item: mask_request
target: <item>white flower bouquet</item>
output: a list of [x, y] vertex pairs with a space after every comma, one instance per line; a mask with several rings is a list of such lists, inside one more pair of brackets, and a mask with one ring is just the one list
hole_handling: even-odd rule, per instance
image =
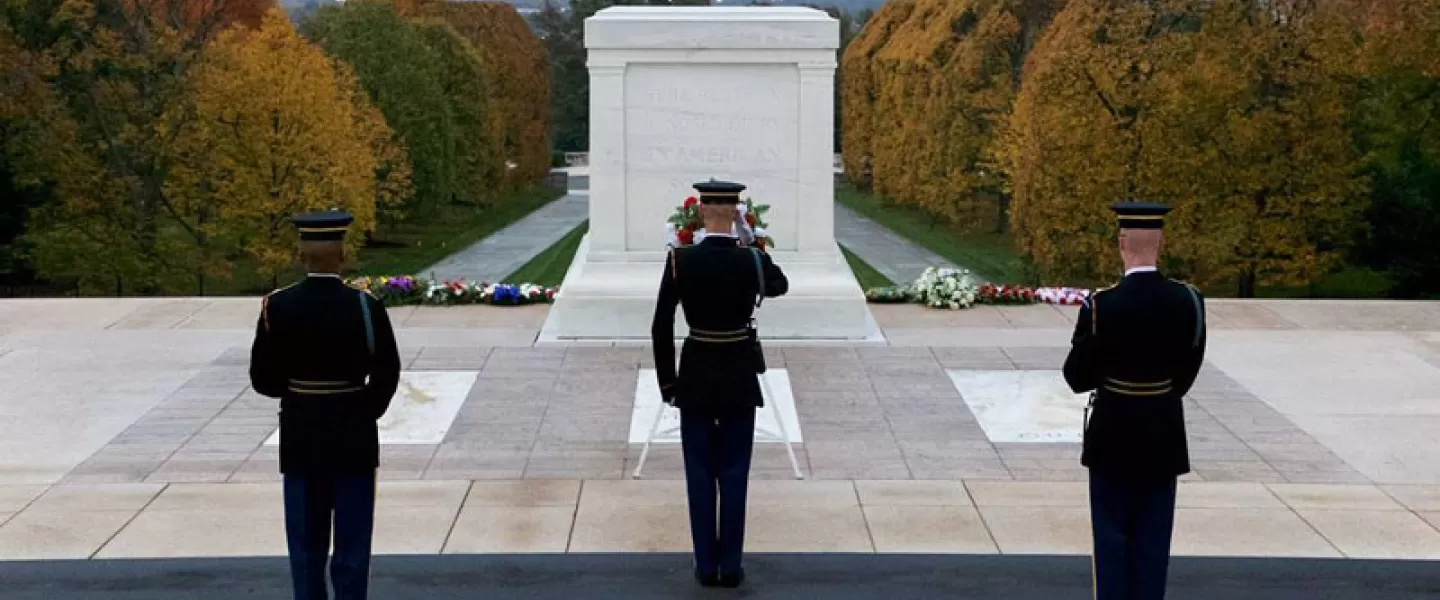
[[969, 308], [977, 302], [979, 295], [979, 285], [967, 269], [945, 269], [930, 267], [916, 281], [911, 288], [917, 302], [933, 308], [945, 308], [954, 309]]

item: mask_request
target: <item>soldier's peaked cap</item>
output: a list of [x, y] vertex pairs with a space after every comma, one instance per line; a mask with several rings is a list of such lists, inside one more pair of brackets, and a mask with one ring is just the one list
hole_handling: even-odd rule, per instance
[[1117, 215], [1119, 229], [1162, 229], [1164, 224], [1164, 218], [1171, 209], [1166, 205], [1154, 203], [1128, 201], [1114, 204], [1110, 207]]
[[353, 216], [344, 211], [332, 210], [330, 211], [309, 213], [294, 215], [291, 220], [297, 229], [301, 240], [308, 241], [334, 241], [343, 240], [349, 226], [354, 220]]
[[745, 185], [737, 183], [724, 181], [718, 181], [712, 178], [708, 181], [693, 184], [694, 189], [700, 194], [699, 199], [702, 204], [738, 204], [740, 200], [740, 193], [746, 189]]

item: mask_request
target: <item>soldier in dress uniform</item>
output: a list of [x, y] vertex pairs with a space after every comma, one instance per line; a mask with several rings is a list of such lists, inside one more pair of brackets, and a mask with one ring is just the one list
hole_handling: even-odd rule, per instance
[[1164, 278], [1157, 270], [1166, 205], [1124, 201], [1111, 207], [1118, 216], [1119, 246], [1126, 272], [1119, 284], [1096, 292], [1080, 308], [1070, 351], [1064, 365], [1064, 377], [1074, 392], [1092, 392], [1083, 442], [1082, 462], [1088, 469], [1094, 547], [1092, 564], [1096, 600], [1162, 600], [1165, 592], [1178, 477], [1190, 471], [1182, 400], [1193, 384], [1203, 363], [1206, 341], [1203, 296], [1187, 284]]
[[[280, 399], [280, 468], [283, 478], [287, 538], [295, 600], [327, 600], [326, 567], [328, 562], [336, 600], [360, 600], [367, 597], [379, 448], [377, 420], [385, 413], [399, 383], [400, 363], [393, 331], [384, 306], [373, 295], [347, 287], [339, 274], [344, 258], [343, 238], [352, 216], [334, 211], [294, 216], [308, 273], [305, 280], [265, 296], [252, 350], [250, 375], [253, 388], [262, 395]], [[334, 557], [329, 561], [333, 525]]]
[[[788, 292], [788, 279], [761, 248], [741, 241], [745, 226], [736, 218], [742, 184], [713, 181], [696, 183], [707, 236], [697, 244], [672, 250], [666, 262], [651, 332], [658, 383], [665, 401], [680, 408], [682, 441], [696, 577], [703, 586], [738, 587], [744, 579], [742, 559], [748, 477], [751, 462], [756, 408], [764, 405], [758, 376], [757, 347], [748, 341], [747, 330], [763, 286], [763, 297], [776, 297]], [[678, 377], [674, 352], [674, 315], [677, 304], [683, 308], [690, 335], [683, 342]]]

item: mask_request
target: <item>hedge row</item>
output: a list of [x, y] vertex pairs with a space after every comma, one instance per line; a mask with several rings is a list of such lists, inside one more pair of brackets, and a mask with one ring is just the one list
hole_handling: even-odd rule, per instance
[[1059, 6], [1057, 0], [917, 0], [888, 3], [872, 18], [842, 58], [845, 170], [857, 181], [894, 200], [921, 208], [938, 218], [961, 224], [1004, 230], [1005, 216], [1000, 190], [1001, 178], [994, 160], [995, 142], [1020, 83], [1020, 73], [1025, 53]]
[[908, 0], [887, 3], [843, 55], [842, 107], [846, 172], [854, 183], [944, 220], [985, 229], [1012, 230], [1016, 245], [1047, 283], [1108, 281], [1117, 267], [1110, 203], [1125, 200], [1162, 202], [1173, 207], [1165, 258], [1167, 271], [1211, 287], [1231, 286], [1239, 296], [1252, 296], [1260, 286], [1311, 286], [1340, 269], [1358, 263], [1390, 271], [1403, 295], [1440, 294], [1440, 257], [1427, 240], [1440, 236], [1440, 96], [1440, 16], [1433, 3], [1402, 0], [1278, 3], [1226, 0]]

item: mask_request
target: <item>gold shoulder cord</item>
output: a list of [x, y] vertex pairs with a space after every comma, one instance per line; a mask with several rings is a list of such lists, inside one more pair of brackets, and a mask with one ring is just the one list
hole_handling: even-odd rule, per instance
[[672, 279], [678, 281], [678, 256], [673, 247], [668, 251], [670, 259]]
[[1090, 301], [1090, 308], [1092, 323], [1092, 336], [1098, 335], [1098, 301], [1099, 291], [1092, 295]]

